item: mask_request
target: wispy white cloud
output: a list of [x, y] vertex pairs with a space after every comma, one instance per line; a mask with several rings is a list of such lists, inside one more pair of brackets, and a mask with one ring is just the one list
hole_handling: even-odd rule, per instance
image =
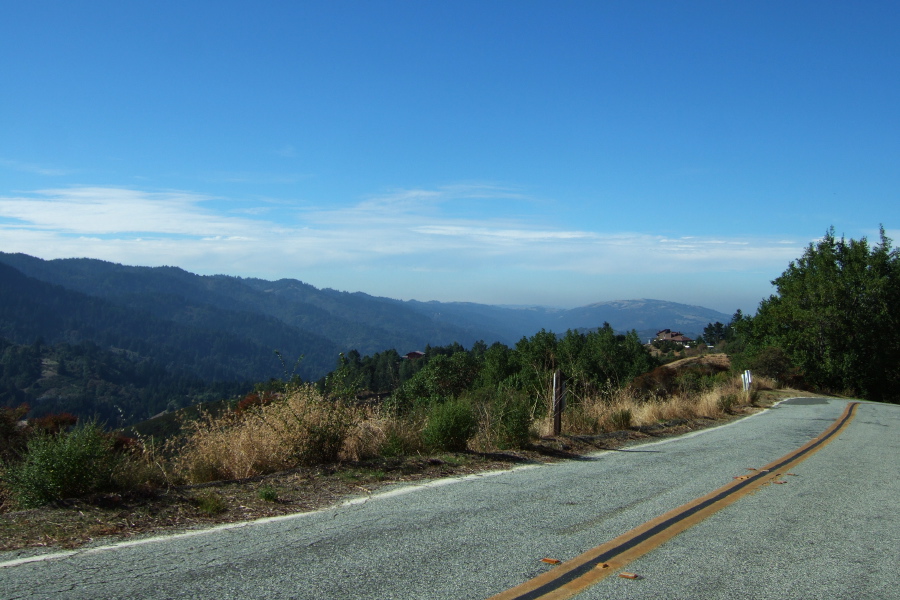
[[226, 235], [245, 224], [241, 219], [223, 216], [202, 208], [202, 204], [212, 198], [200, 195], [180, 192], [147, 192], [117, 188], [89, 187], [40, 190], [31, 195], [0, 198], [0, 217], [15, 220], [18, 227], [56, 232], [62, 234], [100, 235], [115, 234], [156, 234], [190, 236]]
[[[529, 217], [532, 200], [512, 189], [469, 184], [430, 189], [398, 190], [339, 208], [322, 209], [273, 203], [236, 207], [220, 198], [180, 191], [150, 191], [101, 187], [81, 187], [41, 190], [28, 194], [0, 198], [0, 250], [33, 254], [42, 257], [88, 256], [133, 264], [174, 264], [198, 271], [269, 277], [295, 277], [307, 269], [369, 269], [464, 273], [487, 267], [501, 271], [566, 272], [588, 276], [645, 273], [694, 273], [704, 271], [735, 271], [783, 266], [802, 252], [803, 245], [763, 238], [687, 235], [677, 238], [649, 233], [591, 231], [554, 226], [541, 217]], [[461, 197], [485, 202], [459, 208]]]

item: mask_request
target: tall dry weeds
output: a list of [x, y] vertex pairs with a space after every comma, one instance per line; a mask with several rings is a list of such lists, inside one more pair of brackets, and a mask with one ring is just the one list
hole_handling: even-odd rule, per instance
[[[759, 389], [772, 389], [773, 382], [764, 378], [758, 378], [750, 392], [743, 392], [739, 378], [729, 378], [708, 389], [692, 393], [680, 393], [664, 396], [641, 394], [629, 388], [604, 390], [603, 393], [582, 398], [579, 403], [566, 409], [563, 415], [563, 429], [566, 433], [587, 435], [596, 434], [633, 427], [651, 425], [678, 419], [694, 419], [701, 418], [718, 419], [752, 404]], [[535, 424], [543, 433], [549, 429], [550, 422], [549, 417], [543, 417]]]
[[218, 417], [207, 415], [191, 424], [185, 443], [176, 460], [176, 470], [187, 482], [196, 483], [224, 479], [239, 479], [290, 468], [301, 465], [313, 465], [336, 461], [340, 456], [350, 435], [366, 420], [365, 410], [323, 398], [312, 386], [297, 386], [272, 403], [246, 411], [239, 416], [229, 413]]

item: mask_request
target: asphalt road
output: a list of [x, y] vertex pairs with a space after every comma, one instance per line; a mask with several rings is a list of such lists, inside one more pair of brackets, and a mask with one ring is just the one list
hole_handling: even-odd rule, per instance
[[[596, 455], [588, 459], [414, 486], [389, 488], [381, 494], [311, 514], [112, 547], [95, 547], [30, 562], [20, 553], [0, 553], [0, 598], [321, 598], [485, 599], [556, 567], [540, 561], [543, 557], [567, 561], [645, 522], [731, 482], [733, 478], [788, 454], [823, 432], [845, 410], [846, 400], [798, 399], [726, 426], [669, 440]], [[862, 403], [849, 427], [826, 446], [795, 467], [786, 485], [766, 485], [626, 566], [641, 579], [605, 578], [577, 598], [783, 598], [900, 598], [900, 406]]]

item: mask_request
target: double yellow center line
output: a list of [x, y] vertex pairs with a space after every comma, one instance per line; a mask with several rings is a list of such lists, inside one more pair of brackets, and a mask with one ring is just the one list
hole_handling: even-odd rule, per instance
[[647, 522], [603, 545], [596, 547], [565, 563], [520, 585], [492, 597], [488, 600], [556, 600], [572, 597], [716, 512], [766, 485], [825, 446], [847, 428], [854, 417], [859, 403], [848, 403], [841, 417], [820, 435], [796, 450], [774, 461], [752, 474], [736, 477], [731, 483]]

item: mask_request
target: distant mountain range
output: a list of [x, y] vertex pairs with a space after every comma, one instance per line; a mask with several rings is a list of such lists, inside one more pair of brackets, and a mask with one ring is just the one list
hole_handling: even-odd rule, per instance
[[219, 275], [202, 277], [176, 267], [136, 267], [89, 259], [44, 260], [23, 254], [0, 253], [0, 337], [17, 344], [30, 344], [39, 336], [47, 343], [91, 341], [103, 348], [124, 349], [138, 356], [149, 357], [161, 365], [207, 381], [260, 381], [283, 375], [283, 368], [273, 351], [281, 351], [289, 367], [298, 356], [304, 356], [297, 373], [306, 380], [317, 379], [334, 368], [339, 354], [355, 348], [364, 356], [392, 348], [402, 353], [457, 342], [469, 347], [478, 340], [511, 344], [542, 329], [562, 333], [569, 329], [591, 329], [608, 322], [617, 331], [635, 330], [645, 340], [666, 327], [696, 337], [709, 322], [728, 322], [731, 316], [708, 308], [649, 299], [603, 302], [572, 309], [506, 307], [467, 303], [404, 301], [314, 287], [292, 278], [275, 281]]

